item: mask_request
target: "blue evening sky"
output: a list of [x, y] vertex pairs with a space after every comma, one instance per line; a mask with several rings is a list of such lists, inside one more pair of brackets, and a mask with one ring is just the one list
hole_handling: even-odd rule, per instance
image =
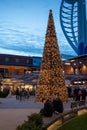
[[59, 9], [61, 1], [62, 0], [0, 0], [0, 53], [11, 54], [23, 55], [32, 56], [42, 56], [45, 39], [46, 30], [48, 21], [49, 10], [52, 8], [55, 25], [58, 41], [58, 43], [61, 54], [66, 54], [75, 55], [75, 53], [70, 46], [65, 38], [61, 29], [59, 18]]

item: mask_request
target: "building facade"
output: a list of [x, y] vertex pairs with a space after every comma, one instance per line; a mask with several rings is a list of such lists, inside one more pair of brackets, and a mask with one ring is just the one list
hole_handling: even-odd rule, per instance
[[26, 73], [30, 73], [31, 71], [39, 69], [41, 62], [41, 58], [39, 57], [34, 57], [26, 56], [12, 55], [4, 54], [0, 54], [0, 75], [4, 76], [2, 77], [7, 77], [11, 75], [24, 75]]
[[[40, 57], [34, 57], [24, 56], [14, 55], [4, 54], [0, 54], [0, 75], [4, 76], [15, 75], [24, 75], [26, 73], [31, 73], [29, 72], [40, 70], [40, 66], [42, 61], [42, 58]], [[87, 55], [81, 55], [83, 56], [76, 57], [63, 61], [63, 64], [64, 74], [87, 74]]]

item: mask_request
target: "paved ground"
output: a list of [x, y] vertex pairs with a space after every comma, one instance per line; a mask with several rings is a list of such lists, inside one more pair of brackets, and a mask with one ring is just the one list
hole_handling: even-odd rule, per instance
[[[39, 112], [42, 107], [43, 107], [43, 103], [39, 103], [35, 102], [35, 98], [34, 97], [30, 97], [30, 99], [28, 100], [24, 100], [20, 102], [20, 101], [15, 99], [15, 97], [10, 97], [8, 98], [0, 98], [0, 103], [1, 101], [0, 106], [0, 130], [15, 130], [18, 125], [23, 123], [25, 119], [26, 120], [27, 120], [27, 116], [33, 114], [31, 113]], [[64, 103], [64, 109], [65, 111], [70, 109], [70, 100], [68, 103]]]
[[0, 130], [15, 130], [18, 125], [23, 123], [25, 119], [26, 120], [27, 120], [27, 116], [30, 115], [35, 112], [39, 112], [39, 111], [43, 106], [43, 104], [41, 103], [36, 103], [34, 97], [32, 97], [28, 100], [24, 100], [20, 102], [20, 101], [15, 99], [15, 97], [9, 97], [11, 98], [6, 98], [4, 99], [0, 98], [0, 103], [1, 101], [0, 108]]

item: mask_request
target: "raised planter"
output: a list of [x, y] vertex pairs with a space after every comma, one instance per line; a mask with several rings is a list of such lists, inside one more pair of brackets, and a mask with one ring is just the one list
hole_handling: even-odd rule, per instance
[[53, 114], [53, 116], [48, 118], [49, 117], [44, 117], [43, 119], [43, 123], [42, 130], [57, 130], [59, 126], [60, 127], [62, 125], [64, 125], [62, 124], [69, 120], [77, 116], [87, 113], [87, 107], [85, 106], [83, 106], [75, 109], [73, 109], [67, 112], [60, 113], [57, 115]]

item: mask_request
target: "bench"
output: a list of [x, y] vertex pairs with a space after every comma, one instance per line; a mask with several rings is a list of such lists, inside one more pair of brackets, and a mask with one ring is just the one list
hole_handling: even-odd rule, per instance
[[85, 106], [85, 101], [83, 100], [81, 101], [77, 101], [71, 102], [71, 107], [70, 105], [71, 109], [76, 109], [82, 106]]
[[79, 106], [85, 106], [85, 101], [84, 100], [79, 102]]
[[77, 102], [71, 102], [71, 109], [77, 108]]

